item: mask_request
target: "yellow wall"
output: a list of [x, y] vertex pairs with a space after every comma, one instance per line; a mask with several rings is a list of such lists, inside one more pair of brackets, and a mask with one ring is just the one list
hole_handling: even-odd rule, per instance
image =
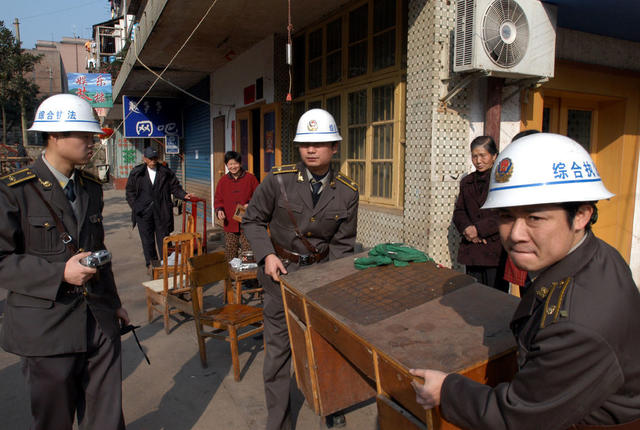
[[[572, 102], [593, 106], [595, 114], [592, 140], [595, 144], [592, 155], [605, 185], [615, 196], [609, 201], [598, 202], [599, 214], [599, 221], [594, 227], [594, 233], [617, 249], [629, 263], [631, 246], [637, 171], [640, 146], [640, 74], [577, 63], [560, 61], [556, 63], [555, 77], [531, 94], [524, 98], [525, 102], [522, 107], [521, 129], [542, 129], [542, 115], [545, 97], [558, 98], [565, 103]], [[563, 133], [562, 126], [558, 132]]]

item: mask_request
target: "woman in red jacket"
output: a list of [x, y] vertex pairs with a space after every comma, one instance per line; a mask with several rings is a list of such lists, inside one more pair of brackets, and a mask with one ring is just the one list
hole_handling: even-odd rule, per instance
[[466, 273], [476, 278], [478, 282], [508, 292], [508, 283], [503, 279], [504, 263], [506, 256], [501, 244], [498, 233], [498, 215], [496, 211], [481, 209], [488, 195], [491, 171], [498, 153], [494, 140], [488, 136], [481, 136], [474, 139], [470, 144], [472, 163], [477, 170], [461, 179], [460, 192], [456, 202], [453, 217], [453, 222], [462, 236], [458, 254], [458, 262], [466, 265]]
[[225, 254], [228, 261], [238, 256], [239, 247], [243, 251], [250, 251], [250, 246], [243, 232], [241, 231], [239, 222], [233, 219], [238, 203], [246, 208], [254, 192], [258, 185], [258, 181], [254, 175], [246, 171], [242, 167], [242, 158], [240, 154], [234, 151], [229, 151], [225, 153], [225, 163], [229, 172], [220, 179], [216, 188], [214, 198], [214, 207], [217, 218], [223, 222], [225, 235]]

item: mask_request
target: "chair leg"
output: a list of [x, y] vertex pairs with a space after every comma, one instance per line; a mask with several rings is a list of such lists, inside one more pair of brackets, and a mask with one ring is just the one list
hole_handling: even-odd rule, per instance
[[163, 311], [164, 327], [166, 334], [170, 334], [169, 323], [169, 304], [167, 299], [165, 297], [163, 305]]
[[201, 362], [202, 368], [206, 368], [209, 366], [207, 365], [206, 346], [204, 337], [202, 334], [202, 324], [197, 319], [196, 324], [196, 331]]
[[146, 299], [148, 315], [148, 322], [151, 323], [153, 319], [153, 305], [152, 300], [148, 292], [146, 292]]
[[237, 331], [235, 325], [228, 326], [229, 339], [231, 351], [233, 369], [234, 373], [234, 377], [235, 381], [240, 381], [240, 375], [238, 351], [238, 346]]

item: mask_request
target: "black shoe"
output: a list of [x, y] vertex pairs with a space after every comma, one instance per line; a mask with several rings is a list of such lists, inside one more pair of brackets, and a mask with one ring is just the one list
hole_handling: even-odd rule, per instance
[[344, 414], [342, 413], [336, 413], [330, 415], [326, 417], [326, 424], [328, 428], [341, 428], [346, 426], [346, 418]]

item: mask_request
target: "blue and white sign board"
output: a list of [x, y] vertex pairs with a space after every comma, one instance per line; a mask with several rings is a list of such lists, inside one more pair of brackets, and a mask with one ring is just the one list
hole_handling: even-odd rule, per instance
[[140, 97], [123, 96], [123, 105], [124, 133], [126, 138], [160, 138], [168, 136], [182, 137], [182, 109], [178, 99], [145, 97], [140, 103]]
[[166, 136], [165, 139], [165, 154], [170, 155], [175, 154], [179, 154], [179, 140], [178, 136]]

